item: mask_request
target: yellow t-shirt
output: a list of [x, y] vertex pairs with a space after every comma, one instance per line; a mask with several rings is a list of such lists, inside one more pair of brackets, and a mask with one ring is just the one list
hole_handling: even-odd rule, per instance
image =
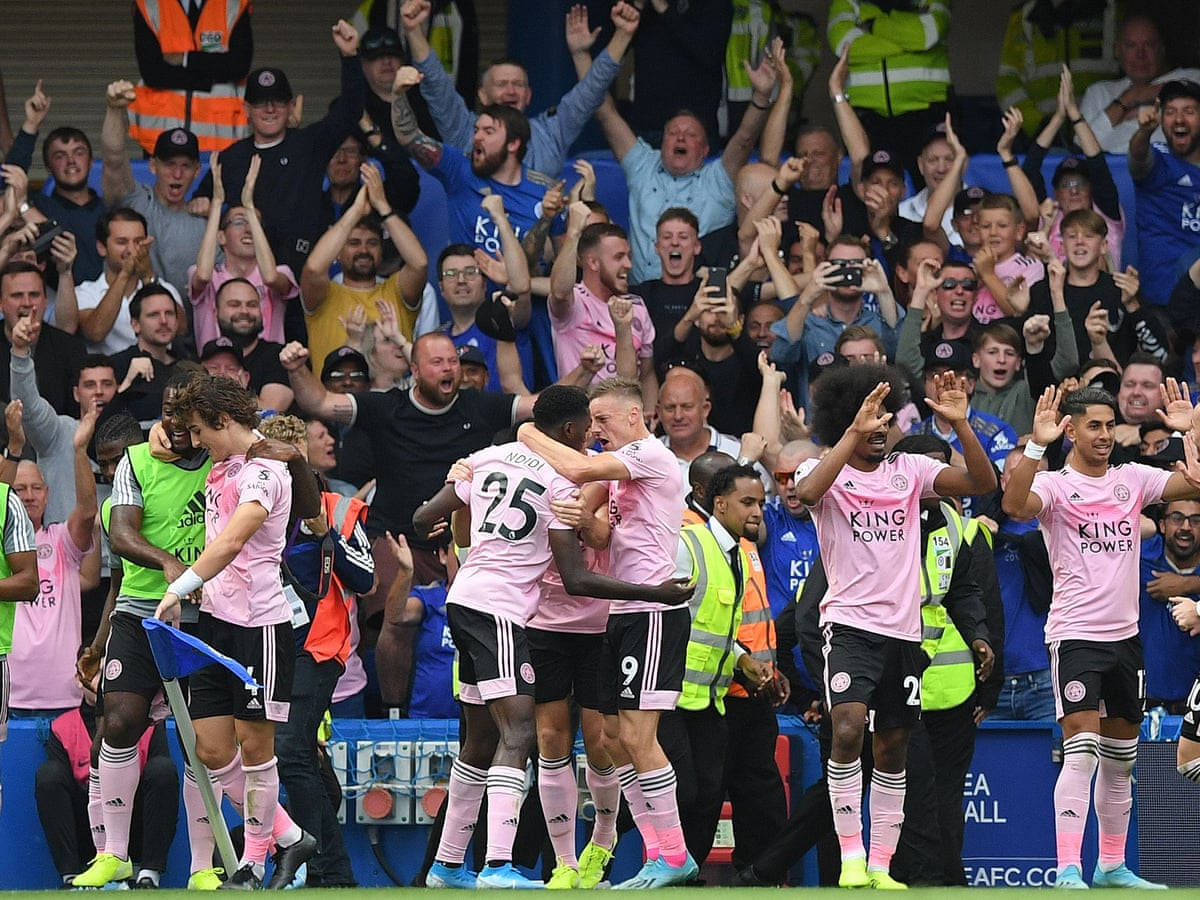
[[347, 335], [338, 318], [347, 316], [360, 304], [364, 307], [368, 321], [378, 322], [378, 311], [374, 302], [380, 297], [395, 308], [400, 331], [411, 341], [418, 311], [407, 308], [398, 286], [398, 274], [394, 274], [371, 289], [353, 289], [337, 282], [330, 282], [326, 299], [316, 311], [307, 314], [308, 345], [314, 371], [319, 373], [327, 355], [347, 342]]

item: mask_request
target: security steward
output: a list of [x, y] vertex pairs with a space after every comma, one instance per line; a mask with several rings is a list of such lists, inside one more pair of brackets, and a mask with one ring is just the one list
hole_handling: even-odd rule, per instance
[[[752, 694], [736, 671], [724, 702], [727, 731], [739, 737], [727, 747], [725, 758], [724, 791], [731, 804], [734, 845], [731, 862], [737, 871], [750, 864], [758, 850], [772, 841], [787, 822], [786, 796], [775, 756], [778, 723], [775, 708], [789, 701], [790, 683], [776, 668], [776, 628], [767, 596], [765, 573], [756, 545], [764, 540], [764, 521], [754, 542], [743, 537], [739, 545], [750, 562], [737, 641], [754, 658], [771, 668], [772, 677], [764, 689]], [[709, 486], [716, 471], [734, 463], [732, 456], [711, 450], [694, 460], [689, 469], [690, 493], [685, 497], [684, 525], [706, 523], [713, 512]]]
[[661, 716], [658, 733], [660, 744], [677, 772], [680, 815], [688, 850], [698, 862], [705, 860], [711, 848], [724, 797], [724, 769], [728, 738], [724, 701], [737, 670], [757, 692], [773, 681], [774, 668], [756, 658], [737, 641], [752, 564], [740, 540], [755, 541], [761, 522], [765, 493], [757, 472], [750, 466], [734, 464], [717, 470], [708, 487], [713, 512], [706, 522], [683, 526], [676, 556], [676, 577], [689, 577], [697, 586], [690, 604], [692, 622], [681, 697], [675, 710]]

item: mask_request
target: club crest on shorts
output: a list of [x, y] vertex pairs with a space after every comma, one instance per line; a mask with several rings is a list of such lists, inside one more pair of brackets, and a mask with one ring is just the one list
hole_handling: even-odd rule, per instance
[[838, 672], [831, 677], [830, 682], [830, 687], [833, 692], [838, 693], [846, 691], [851, 685], [851, 676], [846, 672]]
[[529, 662], [524, 662], [520, 668], [520, 674], [523, 680], [528, 684], [535, 684], [535, 675], [533, 667]]
[[1065, 698], [1072, 703], [1082, 701], [1086, 693], [1086, 688], [1082, 682], [1077, 680], [1073, 680], [1065, 685], [1063, 693]]
[[117, 679], [123, 671], [123, 665], [119, 659], [110, 659], [107, 663], [104, 671], [105, 679], [109, 681]]

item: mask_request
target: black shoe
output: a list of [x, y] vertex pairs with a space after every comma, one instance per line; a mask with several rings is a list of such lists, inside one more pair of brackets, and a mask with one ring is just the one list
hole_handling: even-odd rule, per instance
[[777, 887], [777, 884], [762, 879], [755, 870], [753, 865], [749, 865], [737, 872], [734, 881], [735, 885], [739, 887]]
[[248, 863], [238, 869], [235, 873], [220, 886], [219, 890], [261, 890], [263, 886], [261, 879], [256, 875], [252, 864]]
[[291, 885], [301, 865], [316, 855], [318, 847], [316, 837], [303, 830], [301, 838], [289, 846], [278, 849], [274, 857], [274, 872], [267, 886], [268, 890], [282, 890]]
[[156, 883], [149, 876], [144, 876], [136, 880], [132, 885], [132, 889], [158, 889], [159, 885]]

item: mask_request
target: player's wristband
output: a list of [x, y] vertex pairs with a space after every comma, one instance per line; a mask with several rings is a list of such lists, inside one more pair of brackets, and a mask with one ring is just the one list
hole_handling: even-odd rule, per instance
[[200, 576], [190, 567], [185, 570], [183, 574], [168, 586], [168, 592], [173, 593], [177, 596], [182, 598], [201, 588], [204, 583], [204, 579]]
[[1024, 456], [1036, 461], [1043, 459], [1047, 446], [1038, 444], [1032, 441], [1028, 441], [1025, 445], [1023, 452]]

